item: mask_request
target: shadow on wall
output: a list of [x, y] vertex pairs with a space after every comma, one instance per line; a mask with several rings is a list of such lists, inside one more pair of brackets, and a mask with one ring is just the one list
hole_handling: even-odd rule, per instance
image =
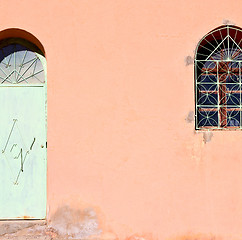
[[45, 51], [43, 46], [39, 40], [32, 34], [24, 30], [16, 28], [11, 28], [0, 31], [0, 41], [4, 39], [11, 38], [22, 38], [29, 41], [30, 42], [36, 45], [41, 51], [44, 55], [45, 57]]

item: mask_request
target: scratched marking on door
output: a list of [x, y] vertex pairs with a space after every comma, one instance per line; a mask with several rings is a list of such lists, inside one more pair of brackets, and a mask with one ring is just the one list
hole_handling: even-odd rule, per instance
[[[17, 175], [15, 178], [14, 185], [18, 185], [20, 174], [24, 172], [24, 165], [27, 157], [30, 153], [31, 152], [35, 142], [36, 138], [34, 138], [29, 148], [26, 148], [26, 146], [24, 143], [22, 135], [18, 127], [17, 122], [18, 121], [17, 119], [13, 119], [13, 123], [12, 127], [8, 136], [3, 150], [2, 149], [2, 154], [4, 154], [5, 158], [8, 163], [9, 167], [11, 168], [10, 164], [9, 163], [9, 159], [6, 154], [6, 153], [13, 153], [14, 149], [19, 149], [19, 150], [18, 154], [14, 156], [11, 154], [11, 158], [15, 159], [19, 159], [20, 157], [20, 167], [18, 171]], [[17, 128], [18, 131], [22, 140], [20, 147], [17, 143], [13, 143], [10, 149], [8, 149], [9, 143], [13, 134], [13, 133], [16, 128]], [[10, 169], [12, 173], [13, 175], [13, 171]]]

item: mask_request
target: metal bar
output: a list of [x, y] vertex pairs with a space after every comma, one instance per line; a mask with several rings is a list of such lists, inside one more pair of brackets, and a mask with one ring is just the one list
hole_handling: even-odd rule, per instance
[[225, 41], [227, 37], [226, 38], [222, 40], [222, 42], [213, 50], [215, 51], [212, 51], [210, 55], [205, 59], [208, 60], [213, 53], [215, 53], [216, 50], [223, 44], [224, 46], [224, 41]]
[[220, 125], [220, 118], [219, 114], [220, 110], [220, 102], [219, 104], [220, 99], [219, 84], [219, 77], [218, 73], [219, 69], [219, 65], [218, 61], [216, 65], [217, 69], [217, 85], [218, 93], [217, 97], [218, 109], [217, 107], [218, 115], [218, 119], [217, 126], [219, 129]]
[[228, 58], [230, 59], [229, 55], [230, 57], [229, 50], [229, 27], [227, 25], [227, 33], [228, 39], [227, 37], [228, 41], [227, 39], [228, 47]]
[[1, 83], [5, 82], [15, 71], [13, 70]]
[[[16, 186], [18, 184], [18, 180], [21, 172], [24, 172], [22, 170], [24, 169], [21, 168], [18, 173], [17, 177], [14, 183]], [[29, 152], [28, 150], [25, 154], [25, 156], [22, 162], [21, 166], [25, 164], [23, 163], [25, 163], [27, 154], [29, 154]]]
[[[14, 69], [16, 69], [16, 45], [14, 45]], [[16, 79], [16, 70], [15, 73], [15, 82], [17, 82]]]
[[23, 160], [22, 151], [22, 147], [20, 153], [21, 151], [21, 170], [23, 173]]
[[[242, 93], [240, 93], [240, 129], [242, 126], [242, 113], [241, 112], [242, 108], [241, 103], [242, 101], [241, 96], [242, 98]], [[239, 72], [239, 77], [240, 89], [241, 91], [241, 63], [239, 63], [239, 67], [240, 71]]]
[[[19, 72], [20, 73], [24, 65], [24, 61], [27, 54], [27, 50], [26, 50], [22, 60], [22, 64], [21, 62]], [[17, 80], [18, 82], [18, 79]]]
[[30, 150], [32, 150], [32, 148], [35, 142], [35, 137], [31, 145]]
[[195, 97], [195, 129], [199, 128], [198, 127], [198, 122], [197, 117], [198, 119], [197, 110], [197, 61], [195, 61], [195, 79], [194, 83]]
[[3, 150], [2, 149], [2, 153], [4, 153], [6, 149], [10, 138], [12, 133], [17, 120], [18, 119], [13, 119], [13, 121], [14, 121], [9, 135], [7, 141]]
[[[22, 75], [20, 74], [19, 73], [20, 77], [24, 77], [23, 76], [30, 68], [35, 62], [36, 60], [37, 62], [37, 57], [24, 72]], [[20, 82], [22, 81], [17, 81]], [[23, 81], [24, 81], [24, 80], [23, 79]]]

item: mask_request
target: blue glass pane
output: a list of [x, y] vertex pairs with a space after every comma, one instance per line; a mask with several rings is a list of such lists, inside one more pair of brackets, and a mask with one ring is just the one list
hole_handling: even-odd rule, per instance
[[217, 100], [217, 93], [199, 93], [198, 104], [201, 105], [205, 105], [209, 106], [216, 105], [218, 101]]
[[240, 111], [227, 111], [227, 126], [240, 126]]
[[197, 82], [204, 83], [216, 83], [217, 81], [217, 75], [216, 74], [214, 75], [201, 75], [198, 80], [200, 80]]
[[236, 106], [240, 104], [240, 93], [228, 93], [226, 94], [227, 102], [226, 100], [227, 105], [234, 105]]
[[218, 113], [217, 109], [211, 108], [198, 108], [198, 127], [204, 127], [213, 126], [217, 127], [218, 125]]

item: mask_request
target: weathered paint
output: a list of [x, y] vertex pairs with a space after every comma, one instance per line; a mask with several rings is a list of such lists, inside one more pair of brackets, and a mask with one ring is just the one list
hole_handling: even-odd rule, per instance
[[82, 209], [84, 210], [78, 209], [73, 209], [67, 206], [62, 206], [64, 207], [59, 208], [53, 216], [49, 225], [56, 230], [59, 235], [62, 236], [70, 237], [76, 239], [86, 239], [90, 237], [90, 236], [94, 236], [97, 238], [99, 238], [102, 231], [100, 227], [97, 215], [94, 209], [90, 208]]
[[33, 217], [29, 216], [20, 216], [16, 218], [21, 219], [35, 219], [35, 217], [31, 216]]

